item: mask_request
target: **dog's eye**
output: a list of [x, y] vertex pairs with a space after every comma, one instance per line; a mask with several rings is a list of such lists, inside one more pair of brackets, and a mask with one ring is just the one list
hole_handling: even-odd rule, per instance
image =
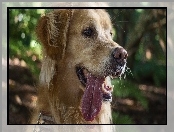
[[87, 29], [83, 30], [83, 35], [85, 35], [87, 37], [91, 37], [92, 36], [94, 32], [93, 29], [88, 27]]

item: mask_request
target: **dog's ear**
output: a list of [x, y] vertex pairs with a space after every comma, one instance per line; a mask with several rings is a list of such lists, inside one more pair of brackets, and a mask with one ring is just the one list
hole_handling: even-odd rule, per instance
[[38, 39], [42, 44], [47, 55], [53, 59], [54, 60], [56, 59], [60, 59], [64, 56], [65, 52], [67, 36], [70, 20], [70, 19], [72, 15], [72, 10], [56, 10], [54, 11], [49, 13], [44, 16], [41, 17], [36, 27], [36, 34]]

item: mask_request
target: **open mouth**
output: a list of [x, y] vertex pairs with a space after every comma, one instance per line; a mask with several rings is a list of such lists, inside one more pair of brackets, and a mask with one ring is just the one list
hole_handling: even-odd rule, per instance
[[114, 75], [114, 77], [118, 76], [123, 73], [122, 72], [123, 68], [118, 68], [118, 70], [113, 73], [115, 74], [108, 76], [110, 75], [106, 76], [100, 77], [102, 76], [96, 76], [89, 72], [86, 68], [77, 66], [79, 67], [76, 67], [76, 72], [78, 77], [80, 81], [83, 85], [85, 87], [84, 94], [82, 98], [81, 109], [82, 107], [82, 114], [85, 120], [88, 121], [93, 121], [96, 116], [97, 116], [101, 109], [102, 101], [112, 101], [112, 97], [113, 85], [111, 85], [111, 79], [113, 76]]

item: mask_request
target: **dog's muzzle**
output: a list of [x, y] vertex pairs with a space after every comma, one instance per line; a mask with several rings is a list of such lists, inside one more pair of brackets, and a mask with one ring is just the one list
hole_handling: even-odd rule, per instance
[[111, 79], [112, 77], [114, 78], [118, 77], [122, 74], [124, 73], [126, 65], [126, 61], [128, 54], [127, 56], [127, 51], [121, 47], [117, 47], [119, 48], [115, 48], [111, 53], [111, 55], [108, 63], [106, 63], [106, 67], [103, 75], [96, 75], [89, 71], [84, 67], [77, 66], [76, 68], [76, 72], [79, 79], [81, 83], [85, 86], [84, 93], [81, 103], [82, 110], [82, 114], [85, 120], [88, 121], [93, 121], [94, 119], [99, 113], [101, 109], [102, 103], [103, 101], [107, 101], [111, 102], [112, 100], [112, 95], [113, 87], [111, 83]]
[[106, 74], [108, 74], [114, 77], [117, 77], [121, 75], [124, 71], [127, 61], [126, 61], [128, 56], [127, 52], [124, 48], [120, 47], [118, 47], [114, 49], [111, 53], [110, 62], [106, 67]]

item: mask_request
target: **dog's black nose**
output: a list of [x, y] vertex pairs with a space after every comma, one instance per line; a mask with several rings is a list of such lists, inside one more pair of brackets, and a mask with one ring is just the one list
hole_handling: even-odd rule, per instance
[[126, 50], [125, 49], [121, 47], [118, 47], [114, 49], [112, 53], [113, 56], [115, 60], [119, 63], [123, 62], [127, 59], [128, 55]]

